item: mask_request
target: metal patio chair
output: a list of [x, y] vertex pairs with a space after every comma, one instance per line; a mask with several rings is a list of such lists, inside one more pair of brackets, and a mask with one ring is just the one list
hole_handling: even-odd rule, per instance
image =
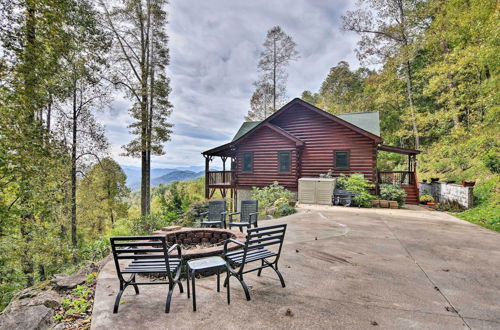
[[[231, 239], [225, 242], [224, 249], [224, 257], [228, 272], [224, 284], [227, 288], [227, 295], [228, 305], [230, 302], [230, 278], [233, 276], [237, 278], [243, 287], [245, 294], [247, 300], [251, 300], [248, 287], [243, 278], [244, 274], [255, 271], [258, 271], [257, 275], [260, 276], [263, 269], [268, 267], [273, 269], [279, 277], [282, 287], [286, 286], [282, 275], [278, 269], [278, 265], [287, 225], [285, 224], [267, 226], [249, 229], [248, 228], [246, 242], [244, 243]], [[230, 242], [240, 245], [241, 249], [229, 252], [227, 248]], [[260, 261], [261, 265], [250, 269], [245, 269], [246, 264]], [[267, 248], [274, 246], [274, 251]]]
[[[242, 233], [243, 231], [243, 227], [250, 229], [252, 225], [257, 228], [258, 214], [258, 200], [242, 200], [241, 203], [240, 212], [229, 213], [229, 230], [234, 226], [239, 228]], [[239, 214], [239, 221], [235, 221], [235, 216]]]
[[[169, 284], [169, 288], [166, 302], [165, 313], [169, 313], [171, 298], [175, 285], [179, 285], [180, 292], [183, 293], [183, 288], [182, 284], [179, 280], [183, 263], [181, 249], [176, 243], [168, 249], [165, 236], [135, 236], [131, 237], [112, 237], [110, 238], [114, 260], [120, 285], [120, 288], [115, 300], [113, 312], [117, 314], [121, 297], [125, 289], [130, 285], [134, 287], [136, 294], [139, 294], [139, 285]], [[152, 273], [157, 274], [165, 274], [169, 281], [140, 282], [136, 282], [136, 274], [150, 274]], [[123, 268], [120, 264], [120, 260], [132, 260], [132, 262]], [[174, 258], [169, 255], [174, 251], [178, 252]], [[128, 274], [131, 276], [127, 279], [123, 278]]]
[[226, 217], [227, 213], [226, 204], [226, 200], [220, 201], [209, 201], [208, 206], [208, 211], [201, 214], [202, 218], [203, 217], [200, 223], [201, 227], [212, 227], [214, 226], [222, 228], [226, 228]]

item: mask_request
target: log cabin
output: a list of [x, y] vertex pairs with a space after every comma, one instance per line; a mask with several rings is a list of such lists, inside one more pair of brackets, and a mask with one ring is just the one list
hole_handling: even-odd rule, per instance
[[[251, 187], [265, 187], [276, 181], [281, 185], [292, 191], [298, 191], [298, 178], [309, 177], [316, 177], [331, 170], [334, 177], [344, 174], [360, 173], [378, 188], [380, 183], [393, 183], [401, 185], [407, 192], [407, 204], [418, 204], [418, 190], [415, 172], [417, 150], [384, 145], [380, 133], [379, 112], [351, 113], [333, 115], [314, 106], [298, 98], [296, 98], [262, 121], [244, 122], [230, 142], [203, 152], [205, 159], [205, 196], [210, 199], [218, 188], [224, 198], [229, 193], [234, 202], [244, 199], [251, 199]], [[377, 151], [385, 151], [408, 155], [408, 169], [404, 171], [378, 171], [377, 166]], [[210, 164], [214, 157], [220, 157], [223, 165], [222, 171], [210, 171]], [[226, 170], [226, 162], [229, 158], [231, 168]]]

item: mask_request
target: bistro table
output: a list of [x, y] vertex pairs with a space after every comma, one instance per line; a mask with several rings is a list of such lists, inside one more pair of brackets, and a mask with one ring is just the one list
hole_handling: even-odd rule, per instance
[[189, 260], [187, 263], [187, 294], [190, 299], [190, 278], [191, 276], [192, 285], [193, 307], [193, 311], [196, 311], [195, 281], [197, 272], [213, 270], [217, 270], [217, 292], [220, 292], [220, 272], [221, 268], [225, 267], [226, 263], [221, 257], [217, 256], [208, 257]]

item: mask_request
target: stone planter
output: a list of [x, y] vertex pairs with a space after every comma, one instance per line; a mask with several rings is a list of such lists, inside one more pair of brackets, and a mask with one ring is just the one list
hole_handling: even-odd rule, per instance
[[379, 203], [380, 203], [380, 207], [384, 208], [388, 208], [389, 206], [389, 201], [385, 200], [380, 200]]
[[391, 209], [395, 209], [399, 208], [399, 205], [397, 201], [389, 201], [389, 206]]
[[371, 203], [372, 203], [372, 207], [380, 207], [380, 200], [372, 200]]

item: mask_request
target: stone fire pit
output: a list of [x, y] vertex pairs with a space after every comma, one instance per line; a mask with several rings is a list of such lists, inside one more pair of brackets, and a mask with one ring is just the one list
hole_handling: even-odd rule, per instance
[[[175, 226], [169, 226], [153, 233], [155, 235], [165, 235], [169, 246], [176, 244], [181, 245], [183, 258], [186, 260], [203, 257], [214, 256], [223, 254], [224, 246], [225, 241], [230, 238], [237, 240], [243, 243], [245, 242], [245, 234], [235, 230], [212, 228], [195, 228]], [[234, 243], [230, 243], [228, 246], [228, 250], [235, 250], [238, 246]]]

